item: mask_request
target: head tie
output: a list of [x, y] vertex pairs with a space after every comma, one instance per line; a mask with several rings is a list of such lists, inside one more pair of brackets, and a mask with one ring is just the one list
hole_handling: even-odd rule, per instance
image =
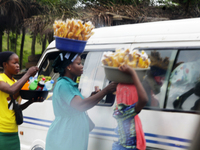
[[59, 54], [60, 56], [61, 61], [63, 61], [63, 54], [61, 53]]
[[68, 52], [61, 52], [58, 57], [54, 60], [52, 67], [54, 68], [54, 72], [57, 73], [55, 72], [59, 72], [61, 76], [64, 75], [65, 69], [65, 68], [73, 62], [74, 62], [74, 61], [77, 57], [79, 55], [78, 53]]

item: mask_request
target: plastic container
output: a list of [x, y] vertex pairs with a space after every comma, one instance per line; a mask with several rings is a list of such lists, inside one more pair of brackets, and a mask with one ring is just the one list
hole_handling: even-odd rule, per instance
[[34, 99], [34, 101], [37, 101], [38, 97], [43, 97], [44, 99], [44, 100], [39, 102], [43, 102], [47, 97], [48, 95], [48, 91], [39, 91], [25, 90], [20, 90], [20, 95], [22, 98], [23, 99], [30, 100]]
[[52, 89], [54, 82], [54, 80], [50, 80], [52, 81], [47, 81], [44, 86], [43, 91], [50, 91]]
[[55, 36], [54, 35], [55, 39], [55, 44], [57, 49], [64, 51], [74, 52], [78, 53], [82, 53], [84, 51], [87, 41], [77, 40], [70, 39], [66, 38], [63, 38]]
[[38, 80], [36, 78], [34, 81], [30, 83], [29, 90], [35, 90], [37, 88], [38, 84]]
[[41, 82], [40, 80], [36, 89], [36, 90], [41, 91], [42, 91], [45, 84], [45, 78], [42, 78]]
[[[105, 71], [106, 78], [110, 81], [113, 81], [119, 83], [133, 83], [132, 78], [131, 76], [127, 74], [120, 71], [118, 67], [115, 67], [103, 66]], [[146, 71], [150, 69], [151, 68], [134, 68], [134, 69], [136, 72], [140, 80], [141, 82], [146, 74]]]
[[30, 84], [34, 81], [34, 77], [29, 77], [29, 84]]
[[30, 83], [29, 85], [28, 80], [23, 86], [21, 89], [22, 90], [29, 90], [29, 87]]

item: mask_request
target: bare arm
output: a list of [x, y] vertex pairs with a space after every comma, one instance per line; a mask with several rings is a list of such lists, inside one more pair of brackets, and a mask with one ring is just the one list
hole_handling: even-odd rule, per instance
[[20, 107], [22, 110], [26, 109], [29, 105], [36, 102], [40, 102], [44, 100], [44, 98], [43, 97], [39, 97], [36, 99], [28, 100], [28, 101], [20, 105]]
[[138, 95], [138, 102], [136, 104], [135, 109], [137, 113], [141, 111], [141, 110], [146, 104], [148, 100], [148, 98], [146, 92], [143, 87], [137, 75], [137, 74], [134, 69], [133, 69], [127, 65], [122, 65], [124, 66], [120, 66], [119, 70], [126, 73], [131, 75], [133, 80], [133, 82], [136, 87]]
[[29, 105], [33, 103], [33, 101], [30, 101], [30, 100], [20, 105], [20, 107], [22, 110], [26, 109]]
[[10, 94], [8, 95], [13, 95], [19, 92], [20, 90], [29, 78], [30, 76], [34, 76], [38, 70], [38, 67], [31, 67], [24, 76], [11, 86], [9, 84], [2, 81], [0, 81], [0, 90], [4, 92]]
[[83, 99], [82, 100], [80, 96], [75, 96], [72, 100], [70, 104], [72, 107], [80, 111], [85, 111], [91, 108], [97, 104], [106, 94], [114, 92], [116, 89], [117, 83], [115, 83], [111, 82], [108, 86], [96, 94], [87, 98]]

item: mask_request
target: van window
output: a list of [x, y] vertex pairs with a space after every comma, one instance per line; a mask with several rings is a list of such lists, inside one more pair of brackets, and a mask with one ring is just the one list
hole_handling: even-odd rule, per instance
[[169, 83], [169, 87], [167, 103], [167, 108], [171, 109], [175, 109], [187, 111], [196, 111], [200, 102], [199, 96], [197, 96], [198, 92], [195, 95], [194, 88], [200, 80], [200, 70], [199, 68], [200, 64], [200, 60], [199, 55], [200, 57], [200, 51], [198, 50], [181, 50], [178, 56], [174, 67], [170, 76]]
[[169, 72], [170, 72], [172, 67], [173, 61], [175, 58], [177, 50], [161, 50], [163, 49], [151, 50], [145, 49], [145, 51], [148, 55], [151, 61], [151, 64], [149, 70], [147, 71], [145, 76], [143, 77], [142, 84], [147, 94], [148, 98], [148, 102], [145, 107], [148, 108], [155, 108], [162, 109], [164, 106], [165, 97], [168, 81], [169, 76]]
[[[58, 77], [59, 77], [59, 73], [54, 73], [53, 70], [52, 66], [53, 62], [55, 59], [59, 54], [59, 52], [50, 52], [52, 53], [48, 53], [43, 60], [43, 61], [40, 66], [40, 68], [39, 75], [50, 76], [54, 81], [54, 86], [56, 82]], [[52, 90], [50, 91], [53, 91], [53, 87]]]
[[[87, 55], [84, 65], [84, 69], [83, 74], [82, 74], [80, 79], [79, 88], [82, 94], [85, 98], [89, 97], [94, 90], [95, 92], [95, 87], [97, 87], [100, 89], [102, 89], [109, 84], [109, 81], [106, 79], [104, 69], [102, 66], [101, 60], [103, 53], [104, 52], [89, 52]], [[110, 94], [106, 96], [99, 102], [98, 106], [99, 105], [103, 105], [103, 106], [107, 105], [110, 106], [113, 104], [115, 97], [114, 95]]]

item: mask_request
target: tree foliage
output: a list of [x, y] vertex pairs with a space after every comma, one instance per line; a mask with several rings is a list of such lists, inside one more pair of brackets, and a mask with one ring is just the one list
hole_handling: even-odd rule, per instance
[[[1, 52], [2, 40], [2, 34], [5, 33], [12, 34], [7, 37], [10, 37], [10, 42], [12, 42], [12, 49], [15, 47], [13, 43], [16, 43], [17, 36], [20, 32], [24, 34], [26, 33], [25, 26], [31, 34], [35, 41], [37, 35], [39, 40], [44, 44], [46, 43], [46, 38], [50, 43], [53, 39], [53, 24], [56, 19], [60, 19], [64, 20], [68, 18], [77, 18], [86, 21], [91, 20], [96, 26], [96, 27], [113, 25], [114, 20], [113, 17], [118, 15], [128, 19], [121, 20], [124, 25], [131, 20], [133, 21], [130, 23], [135, 23], [144, 22], [148, 21], [148, 18], [160, 18], [177, 19], [184, 18], [199, 17], [200, 15], [199, 9], [200, 5], [200, 0], [136, 0], [0, 0], [0, 50]], [[21, 51], [20, 55], [23, 56], [23, 42], [25, 34], [22, 39], [21, 46]], [[76, 7], [78, 2], [86, 5], [84, 7]], [[34, 40], [33, 42], [33, 54], [34, 52]], [[43, 44], [43, 51], [45, 47]]]
[[50, 7], [54, 5], [55, 6], [62, 4], [67, 5], [69, 6], [67, 7], [72, 7], [79, 1], [77, 0], [36, 0], [36, 2], [37, 2], [44, 6], [45, 5]]
[[116, 4], [122, 4], [127, 5], [138, 4], [139, 2], [139, 0], [81, 0], [81, 2], [85, 3], [90, 2], [94, 4], [94, 3], [99, 4], [107, 4], [111, 3]]

